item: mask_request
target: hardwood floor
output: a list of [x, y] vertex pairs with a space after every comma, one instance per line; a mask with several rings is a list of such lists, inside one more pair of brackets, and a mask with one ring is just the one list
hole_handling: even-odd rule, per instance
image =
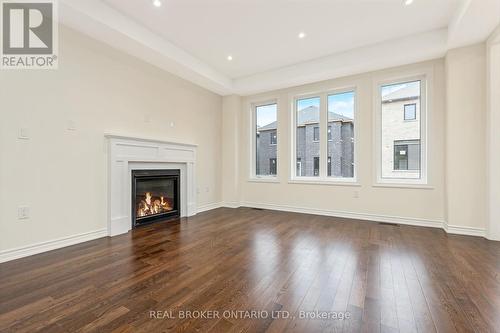
[[[162, 332], [166, 331], [203, 332], [343, 332], [500, 332], [500, 243], [474, 237], [447, 235], [439, 229], [389, 225], [310, 215], [240, 208], [213, 210], [188, 219], [176, 220], [140, 228], [128, 234], [109, 239], [105, 238], [18, 260], [0, 264], [0, 332]], [[312, 315], [349, 316], [344, 319], [312, 319]], [[216, 318], [181, 318], [182, 314], [212, 316]]]

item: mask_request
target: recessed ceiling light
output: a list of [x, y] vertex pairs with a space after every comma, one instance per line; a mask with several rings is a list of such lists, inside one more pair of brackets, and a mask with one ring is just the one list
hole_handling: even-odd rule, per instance
[[303, 32], [301, 32], [298, 34], [298, 38], [301, 39], [305, 38], [306, 36], [307, 35]]
[[413, 0], [405, 0], [404, 4], [405, 2], [405, 5], [410, 5], [415, 1]]
[[161, 7], [162, 3], [160, 0], [154, 0], [153, 3], [154, 6], [157, 7]]
[[233, 59], [234, 58], [230, 55], [228, 55], [227, 58], [228, 61], [232, 61]]

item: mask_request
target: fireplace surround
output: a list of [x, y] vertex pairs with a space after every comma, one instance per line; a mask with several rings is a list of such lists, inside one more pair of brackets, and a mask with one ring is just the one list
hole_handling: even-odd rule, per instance
[[110, 134], [106, 134], [108, 162], [108, 235], [113, 236], [123, 234], [131, 230], [134, 224], [132, 210], [132, 172], [139, 170], [180, 170], [179, 185], [179, 217], [186, 217], [193, 216], [197, 214], [196, 165], [197, 145], [124, 136]]
[[132, 227], [136, 227], [158, 221], [174, 218], [180, 216], [180, 169], [159, 170], [132, 170], [132, 194], [131, 198], [132, 216]]

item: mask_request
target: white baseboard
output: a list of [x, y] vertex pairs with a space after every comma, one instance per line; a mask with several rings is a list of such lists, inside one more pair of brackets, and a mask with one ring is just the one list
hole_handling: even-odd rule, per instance
[[[231, 208], [246, 207], [309, 214], [363, 220], [376, 222], [395, 223], [405, 225], [439, 228], [450, 234], [466, 235], [470, 236], [485, 237], [486, 233], [484, 229], [479, 228], [448, 225], [445, 221], [392, 216], [341, 211], [309, 208], [274, 204], [249, 202], [220, 202], [199, 206], [197, 212], [199, 213], [223, 207]], [[0, 263], [36, 254], [69, 246], [107, 236], [107, 229], [93, 231], [27, 246], [8, 250], [0, 251]]]
[[0, 263], [33, 255], [61, 248], [96, 239], [108, 236], [107, 235], [107, 229], [103, 229], [79, 234], [61, 238], [49, 241], [38, 243], [32, 245], [6, 250], [0, 252]]
[[327, 216], [354, 219], [377, 222], [393, 223], [405, 225], [439, 228], [450, 234], [464, 235], [482, 237], [486, 237], [486, 233], [485, 229], [470, 227], [465, 227], [452, 225], [448, 225], [445, 220], [438, 220], [414, 218], [384, 215], [360, 213], [322, 209], [309, 208], [292, 206], [263, 203], [249, 202], [243, 202], [239, 203], [232, 203], [230, 204], [224, 203], [224, 207], [236, 208], [240, 206], [245, 207], [265, 209], [300, 213]]
[[214, 203], [210, 204], [202, 205], [198, 207], [197, 212], [199, 213], [215, 209], [220, 208], [237, 208], [241, 207], [240, 203], [238, 202], [220, 202], [218, 203]]
[[241, 204], [238, 202], [223, 202], [222, 207], [229, 208], [237, 208], [241, 207]]
[[451, 234], [464, 235], [482, 237], [486, 238], [486, 233], [485, 229], [478, 228], [472, 227], [468, 227], [444, 224], [443, 228], [447, 233]]
[[223, 203], [219, 202], [220, 203], [214, 203], [198, 206], [197, 211], [197, 213], [199, 213], [215, 209], [223, 207]]
[[266, 209], [290, 212], [310, 214], [335, 217], [343, 218], [364, 220], [368, 221], [389, 223], [438, 228], [443, 228], [444, 221], [440, 220], [436, 220], [413, 218], [402, 217], [383, 215], [360, 213], [341, 211], [321, 209], [310, 208], [291, 206], [250, 202], [242, 202], [241, 206], [246, 207]]

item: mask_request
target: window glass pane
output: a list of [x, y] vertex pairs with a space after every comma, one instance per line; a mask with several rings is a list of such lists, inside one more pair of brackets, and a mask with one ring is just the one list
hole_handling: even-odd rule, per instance
[[408, 170], [408, 145], [399, 145], [395, 143], [394, 147], [394, 170]]
[[303, 176], [302, 171], [302, 163], [301, 158], [297, 158], [296, 167], [296, 175], [299, 176]]
[[275, 129], [274, 131], [270, 131], [269, 136], [270, 134], [270, 143], [273, 144], [277, 144], [277, 132]]
[[[255, 109], [256, 131], [255, 139], [256, 141], [256, 176], [263, 176], [276, 175], [277, 153], [277, 104], [268, 104], [270, 105], [257, 106]], [[274, 165], [269, 162], [274, 159]]]
[[354, 118], [355, 106], [355, 92], [352, 91], [343, 93], [328, 95], [328, 138], [327, 153], [329, 157], [327, 175], [332, 177], [343, 178], [350, 178], [354, 177], [354, 129], [355, 123]]
[[314, 176], [319, 176], [319, 157], [314, 157], [314, 173], [313, 171]]
[[[381, 109], [381, 122], [382, 126], [381, 131], [381, 164], [382, 178], [401, 179], [421, 179], [421, 147], [420, 143], [421, 137], [420, 109], [421, 101], [421, 81], [413, 81], [409, 82], [387, 85], [381, 87], [381, 97], [382, 102]], [[401, 110], [404, 110], [404, 117], [401, 117]]]
[[272, 158], [269, 160], [270, 164], [270, 174], [272, 175], [276, 175], [277, 173], [277, 162], [276, 158]]
[[319, 127], [314, 127], [313, 132], [313, 141], [319, 141]]
[[416, 120], [416, 104], [406, 104], [404, 107], [404, 119], [407, 120]]
[[[319, 165], [320, 145], [319, 141], [320, 135], [319, 121], [320, 117], [320, 97], [313, 97], [315, 98], [299, 99], [296, 103], [296, 140], [297, 176], [304, 176], [308, 177], [315, 176], [319, 176]], [[317, 159], [317, 169], [316, 164], [315, 159]], [[317, 139], [315, 139], [315, 135], [317, 135]]]

